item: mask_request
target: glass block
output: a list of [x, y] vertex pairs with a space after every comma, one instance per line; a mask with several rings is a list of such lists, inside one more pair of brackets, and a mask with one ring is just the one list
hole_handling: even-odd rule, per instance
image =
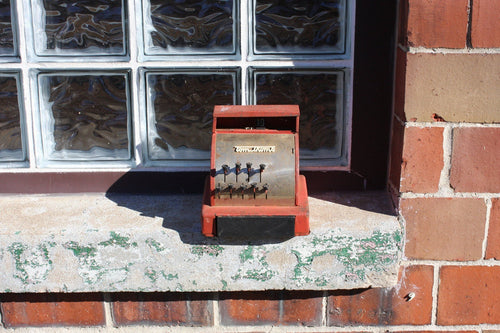
[[340, 70], [291, 70], [287, 71], [256, 69], [250, 68], [250, 74], [252, 81], [252, 93], [250, 97], [252, 104], [295, 104], [300, 106], [300, 120], [299, 133], [301, 165], [318, 165], [313, 163], [308, 163], [307, 160], [331, 160], [330, 163], [341, 164], [345, 163], [346, 152], [344, 146], [345, 138], [345, 120], [343, 103], [344, 93], [344, 72]]
[[345, 52], [345, 45], [346, 5], [345, 0], [312, 0], [308, 1], [296, 0], [253, 0], [253, 50], [255, 54], [285, 54], [300, 55], [323, 54], [341, 54]]
[[210, 158], [210, 152], [212, 125], [212, 113], [215, 105], [224, 105], [239, 104], [238, 69], [219, 71], [202, 71], [150, 72], [146, 73], [148, 99], [147, 104], [147, 124], [148, 160], [198, 160], [207, 165]]
[[40, 112], [41, 141], [44, 161], [83, 161], [87, 162], [117, 160], [129, 160], [132, 156], [131, 118], [128, 81], [128, 73], [90, 72], [59, 72], [57, 73], [40, 73], [38, 76]]
[[9, 0], [0, 0], [0, 56], [16, 56], [16, 50], [14, 28], [14, 23], [11, 19], [15, 16], [12, 14], [11, 1]]
[[78, 1], [44, 0], [31, 0], [33, 20], [35, 53], [40, 56], [54, 55], [61, 56], [84, 55], [126, 55], [125, 34], [125, 9], [124, 0], [82, 0]]
[[180, 0], [174, 1], [152, 0], [144, 0], [144, 38], [146, 55], [191, 55], [236, 54], [237, 27], [235, 17], [237, 17], [237, 0]]
[[0, 158], [0, 162], [21, 162], [26, 159], [25, 146], [23, 138], [23, 120], [18, 92], [19, 87], [18, 82], [19, 79], [18, 74], [10, 73], [0, 73]]

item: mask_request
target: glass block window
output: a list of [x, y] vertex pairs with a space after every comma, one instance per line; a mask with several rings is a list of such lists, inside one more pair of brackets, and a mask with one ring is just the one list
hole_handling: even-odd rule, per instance
[[228, 69], [223, 71], [198, 70], [145, 71], [148, 97], [146, 110], [147, 116], [147, 159], [153, 162], [162, 160], [179, 161], [185, 160], [192, 164], [206, 165], [210, 157], [210, 149], [212, 125], [212, 114], [214, 105], [226, 105], [239, 104], [238, 69]]
[[130, 160], [132, 156], [131, 143], [131, 127], [130, 106], [128, 88], [128, 73], [62, 72], [38, 73], [40, 139], [42, 156], [40, 160], [41, 164], [53, 161], [68, 163], [77, 162]]
[[307, 1], [297, 0], [253, 0], [251, 8], [251, 14], [254, 23], [251, 27], [251, 44], [254, 55], [272, 55], [279, 57], [283, 55], [298, 56], [319, 56], [344, 54], [346, 50], [345, 40], [346, 19], [346, 1], [340, 0]]
[[12, 6], [11, 0], [0, 0], [0, 57], [11, 56], [17, 56], [17, 50], [15, 28], [15, 12]]
[[180, 0], [176, 1], [146, 0], [143, 4], [144, 36], [144, 54], [149, 55], [180, 55], [184, 56], [195, 55], [235, 55], [237, 51], [237, 42], [238, 32], [237, 17], [239, 0]]
[[20, 166], [20, 164], [11, 162], [22, 162], [26, 160], [26, 144], [23, 137], [24, 117], [21, 105], [21, 99], [19, 95], [19, 73], [0, 72], [0, 167], [11, 166]]
[[[40, 169], [127, 170], [192, 170], [205, 171], [209, 168], [213, 106], [218, 105], [243, 104], [298, 104], [301, 110], [300, 131], [301, 165], [302, 169], [349, 170], [350, 164], [354, 16], [355, 0], [171, 0], [84, 0], [80, 1], [58, 0], [0, 0], [0, 102], [0, 167]], [[27, 49], [18, 50], [20, 44]]]
[[33, 33], [35, 37], [33, 39], [35, 56], [79, 56], [94, 55], [98, 56], [109, 55], [121, 56], [126, 55], [126, 19], [125, 0], [82, 0], [78, 1], [60, 0], [31, 0]]
[[344, 85], [346, 73], [342, 70], [328, 70], [272, 69], [274, 70], [250, 68], [249, 75], [252, 79], [251, 92], [251, 104], [298, 104], [300, 109], [300, 123], [299, 132], [301, 165], [315, 165], [319, 162], [326, 165], [331, 164], [347, 165], [345, 134], [344, 95]]

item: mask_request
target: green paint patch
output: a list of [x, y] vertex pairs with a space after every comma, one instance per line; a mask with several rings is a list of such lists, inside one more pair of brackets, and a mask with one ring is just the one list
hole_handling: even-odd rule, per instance
[[195, 246], [191, 246], [191, 253], [200, 257], [206, 254], [207, 255], [216, 257], [222, 253], [224, 249], [222, 246], [218, 245], [199, 245]]
[[154, 270], [150, 268], [147, 268], [145, 273], [143, 274], [147, 277], [154, 283], [157, 281], [158, 277], [158, 273]]
[[163, 271], [161, 272], [163, 277], [167, 280], [172, 281], [170, 280], [178, 279], [178, 274], [173, 274], [169, 273], [167, 274]]
[[[314, 247], [312, 251], [308, 249], [295, 249], [291, 251], [297, 257], [297, 263], [294, 268], [294, 280], [305, 282], [312, 282], [308, 276], [308, 272], [311, 271], [314, 259], [326, 255], [334, 255], [344, 268], [340, 273], [347, 280], [365, 280], [367, 271], [382, 271], [388, 266], [393, 264], [398, 260], [398, 256], [401, 248], [401, 235], [399, 231], [392, 233], [383, 233], [376, 231], [369, 237], [361, 239], [356, 239], [350, 236], [326, 235], [322, 237], [315, 237], [311, 240]], [[322, 278], [313, 280], [315, 284], [320, 287], [328, 285], [326, 280], [323, 276]]]
[[30, 247], [27, 245], [20, 242], [14, 242], [7, 249], [13, 257], [15, 262], [16, 272], [14, 276], [22, 281], [22, 283], [26, 285], [33, 284], [38, 284], [46, 280], [49, 273], [52, 269], [53, 261], [50, 259], [48, 247], [52, 247], [50, 243], [42, 243], [35, 247]]
[[82, 245], [75, 241], [71, 241], [64, 244], [63, 247], [68, 250], [72, 251], [73, 255], [77, 258], [79, 264], [78, 271], [79, 275], [81, 276], [86, 284], [94, 284], [99, 282], [106, 278], [106, 279], [111, 287], [118, 283], [124, 282], [127, 278], [128, 274], [133, 263], [129, 263], [123, 264], [119, 267], [110, 267], [109, 262], [102, 258], [100, 253], [96, 247], [91, 245]]
[[163, 270], [159, 272], [150, 267], [147, 267], [145, 273], [143, 274], [147, 277], [154, 283], [160, 278], [160, 276], [164, 278], [166, 280], [171, 281], [175, 279], [178, 279], [178, 274], [165, 273]]
[[261, 271], [257, 270], [248, 270], [243, 277], [243, 278], [261, 281], [267, 281], [271, 279], [275, 274], [275, 272], [268, 270]]
[[64, 248], [72, 251], [74, 255], [78, 260], [79, 264], [79, 273], [87, 284], [92, 284], [97, 282], [101, 280], [104, 273], [103, 267], [98, 263], [97, 258], [97, 248], [90, 246], [83, 246], [76, 242], [72, 241], [64, 244]]
[[165, 250], [165, 247], [159, 242], [152, 238], [147, 238], [145, 242], [149, 247], [157, 252], [161, 252]]
[[239, 254], [240, 261], [241, 265], [236, 274], [230, 278], [235, 281], [242, 279], [247, 279], [261, 281], [263, 282], [272, 279], [277, 273], [269, 268], [269, 264], [267, 261], [267, 252], [265, 247], [261, 246], [251, 246], [249, 245], [242, 250]]
[[137, 247], [137, 243], [136, 242], [130, 243], [130, 237], [121, 236], [121, 235], [111, 230], [110, 235], [110, 239], [106, 241], [101, 242], [97, 245], [106, 246], [104, 247], [111, 246], [116, 246], [121, 247], [127, 249], [131, 247]]
[[314, 282], [316, 286], [321, 287], [323, 287], [327, 285], [328, 281], [325, 277], [318, 277], [320, 278], [316, 278]]
[[253, 246], [247, 246], [245, 249], [240, 252], [240, 259], [241, 263], [244, 263], [249, 260], [254, 259], [253, 252]]
[[73, 254], [78, 257], [91, 257], [95, 256], [97, 251], [96, 248], [88, 246], [80, 246], [78, 242], [70, 241], [72, 242], [68, 242], [63, 245], [66, 249], [72, 250]]
[[222, 286], [222, 290], [225, 291], [227, 290], [228, 283], [226, 282], [228, 281], [222, 280], [221, 279]]

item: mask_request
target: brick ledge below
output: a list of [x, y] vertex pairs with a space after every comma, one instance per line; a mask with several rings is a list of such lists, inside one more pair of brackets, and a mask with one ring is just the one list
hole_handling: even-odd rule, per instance
[[326, 290], [392, 286], [396, 284], [402, 249], [402, 229], [397, 217], [392, 214], [387, 194], [380, 192], [346, 193], [340, 192], [310, 197], [310, 213], [311, 235], [279, 242], [258, 244], [227, 244], [215, 239], [207, 239], [200, 234], [200, 195], [110, 195], [94, 194], [31, 196], [0, 196], [0, 292], [106, 292], [129, 291], [221, 291], [285, 289], [294, 290]]

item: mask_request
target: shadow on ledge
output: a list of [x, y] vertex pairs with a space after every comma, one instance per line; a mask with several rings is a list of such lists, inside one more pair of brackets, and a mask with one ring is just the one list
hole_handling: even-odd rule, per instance
[[[130, 172], [125, 174], [112, 185], [106, 193], [106, 197], [120, 206], [139, 212], [141, 216], [162, 218], [162, 227], [176, 231], [182, 242], [192, 245], [209, 245], [213, 244], [228, 245], [258, 245], [280, 243], [293, 237], [270, 232], [264, 233], [247, 234], [240, 238], [210, 238], [201, 234], [201, 211], [203, 187], [204, 181], [208, 173], [198, 172]], [[325, 189], [323, 184], [312, 177], [312, 185], [308, 178], [309, 196], [317, 199], [387, 215], [395, 215], [388, 193], [384, 191], [348, 191]], [[329, 175], [328, 182], [336, 177]], [[341, 188], [345, 189], [344, 183], [340, 182]]]

